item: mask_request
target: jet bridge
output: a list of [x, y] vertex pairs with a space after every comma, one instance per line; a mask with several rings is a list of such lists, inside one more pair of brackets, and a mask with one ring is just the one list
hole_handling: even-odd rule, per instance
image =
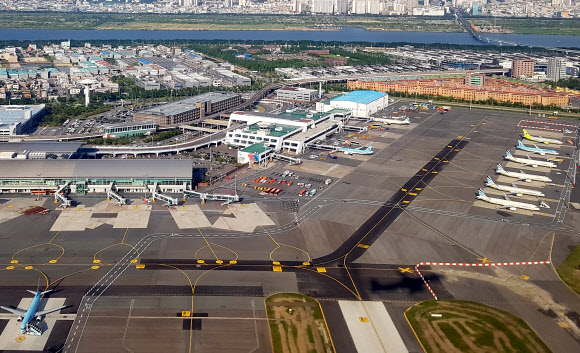
[[72, 205], [72, 200], [63, 194], [63, 191], [68, 187], [69, 183], [67, 182], [62, 186], [58, 188], [54, 194], [55, 199], [55, 203], [61, 202], [63, 208], [66, 208]]
[[162, 194], [158, 192], [157, 191], [158, 187], [156, 182], [151, 190], [152, 192], [152, 197], [154, 201], [159, 200], [165, 202], [167, 205], [172, 206], [178, 205], [179, 201], [177, 198], [175, 198]]
[[127, 203], [127, 200], [117, 193], [114, 189], [114, 183], [111, 183], [107, 191], [107, 200], [114, 199], [116, 202], [117, 200], [118, 205], [123, 205]]
[[364, 132], [368, 131], [368, 127], [364, 126], [360, 127], [362, 126], [342, 125], [343, 130], [347, 130], [359, 132]]
[[278, 154], [273, 154], [273, 158], [288, 162], [292, 165], [300, 164], [303, 162], [298, 158], [292, 157], [284, 155]]
[[232, 202], [239, 202], [239, 195], [218, 194], [214, 193], [212, 194], [194, 191], [195, 190], [190, 190], [184, 189], [184, 200], [187, 196], [191, 196], [195, 197], [200, 198], [203, 203], [207, 200], [226, 201], [222, 204], [228, 204]]

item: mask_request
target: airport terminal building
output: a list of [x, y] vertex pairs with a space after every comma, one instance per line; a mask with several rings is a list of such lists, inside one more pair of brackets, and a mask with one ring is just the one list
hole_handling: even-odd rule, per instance
[[351, 116], [351, 112], [343, 109], [334, 109], [324, 113], [308, 112], [296, 109], [292, 109], [282, 114], [257, 113], [253, 112], [235, 112], [231, 114], [228, 127], [235, 123], [242, 122], [245, 126], [228, 132], [224, 142], [226, 144], [245, 148], [260, 143], [276, 152], [284, 151], [296, 154], [303, 153], [308, 144], [312, 143], [342, 129], [343, 125], [347, 123]]
[[0, 161], [0, 191], [10, 193], [30, 193], [41, 190], [56, 190], [65, 185], [70, 194], [105, 193], [114, 185], [115, 190], [122, 192], [145, 192], [154, 189], [161, 192], [176, 193], [181, 192], [191, 186], [193, 175], [193, 166], [191, 160], [176, 159], [100, 159], [96, 160], [78, 159], [60, 159], [56, 160], [6, 160]]

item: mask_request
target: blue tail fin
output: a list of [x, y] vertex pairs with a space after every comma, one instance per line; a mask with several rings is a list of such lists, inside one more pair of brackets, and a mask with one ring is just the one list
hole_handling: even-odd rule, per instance
[[487, 175], [487, 183], [492, 184], [492, 185], [495, 184], [489, 175], [488, 177]]
[[478, 194], [480, 197], [487, 198], [486, 194], [485, 194], [481, 188], [478, 189]]

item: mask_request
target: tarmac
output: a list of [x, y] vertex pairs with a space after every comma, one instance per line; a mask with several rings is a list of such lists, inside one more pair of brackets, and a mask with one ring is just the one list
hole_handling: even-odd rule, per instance
[[[0, 305], [16, 305], [29, 296], [23, 290], [35, 288], [37, 281], [59, 290], [52, 296], [65, 299], [67, 319], [47, 316], [44, 346], [32, 350], [79, 352], [120, 351], [271, 352], [271, 347], [263, 298], [277, 292], [300, 292], [320, 300], [338, 353], [354, 352], [361, 335], [349, 333], [360, 318], [342, 314], [339, 301], [370, 301], [383, 303], [391, 332], [397, 331], [407, 352], [421, 351], [402, 314], [412, 304], [433, 298], [414, 269], [418, 262], [551, 261], [555, 264], [497, 269], [421, 267], [423, 275], [439, 298], [473, 300], [495, 306], [523, 317], [554, 352], [575, 350], [580, 326], [573, 319], [580, 309], [576, 295], [558, 280], [554, 270], [578, 240], [568, 227], [577, 228], [580, 214], [565, 207], [573, 173], [573, 145], [550, 146], [560, 151], [557, 170], [519, 166], [503, 160], [506, 148], [519, 158], [526, 155], [514, 149], [522, 129], [516, 125], [529, 116], [453, 108], [449, 113], [424, 112], [411, 114], [412, 125], [366, 132], [358, 141], [373, 145], [373, 156], [336, 155], [337, 159], [325, 158], [327, 152], [309, 151], [302, 165], [294, 166], [274, 162], [266, 168], [248, 171], [235, 180], [222, 182], [217, 189], [236, 188], [243, 198], [241, 204], [223, 204], [189, 199], [182, 205], [170, 208], [143, 202], [139, 195], [127, 195], [131, 204], [120, 207], [98, 195], [76, 196], [77, 207], [59, 211], [51, 199], [36, 201], [30, 196], [0, 195], [0, 220], [3, 230], [0, 252]], [[543, 191], [549, 207], [537, 212], [500, 210], [475, 198], [478, 187], [497, 198], [503, 195], [483, 185], [488, 174], [495, 182]], [[298, 176], [293, 185], [273, 184], [283, 189], [281, 196], [261, 195], [251, 181], [263, 175], [281, 180], [283, 170], [291, 170]], [[512, 181], [494, 173], [497, 162], [509, 170], [550, 176], [554, 184]], [[0, 345], [11, 348], [17, 336], [9, 330], [11, 322], [1, 317]], [[299, 197], [300, 183], [310, 183], [319, 190], [315, 197]], [[31, 206], [47, 207], [51, 213], [26, 216], [19, 213]], [[537, 197], [512, 195], [510, 199], [537, 204]], [[575, 134], [554, 132], [551, 136], [575, 139]]]

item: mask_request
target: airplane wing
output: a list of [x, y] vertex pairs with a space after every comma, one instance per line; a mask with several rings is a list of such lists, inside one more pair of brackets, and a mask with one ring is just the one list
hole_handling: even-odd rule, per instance
[[2, 306], [0, 306], [0, 308], [1, 308], [7, 311], [11, 312], [16, 315], [24, 315], [26, 314], [26, 310], [18, 308], [13, 308]]
[[503, 195], [505, 200], [510, 201], [511, 201], [507, 194], [505, 194]]
[[524, 181], [528, 182], [530, 179], [523, 177], [522, 178], [518, 178], [518, 181]]
[[514, 206], [509, 206], [505, 205], [507, 206], [499, 206], [498, 209], [510, 209]]
[[62, 306], [62, 307], [50, 309], [45, 310], [37, 312], [35, 314], [36, 317], [41, 316], [43, 316], [53, 312], [58, 311], [67, 307], [68, 306]]

